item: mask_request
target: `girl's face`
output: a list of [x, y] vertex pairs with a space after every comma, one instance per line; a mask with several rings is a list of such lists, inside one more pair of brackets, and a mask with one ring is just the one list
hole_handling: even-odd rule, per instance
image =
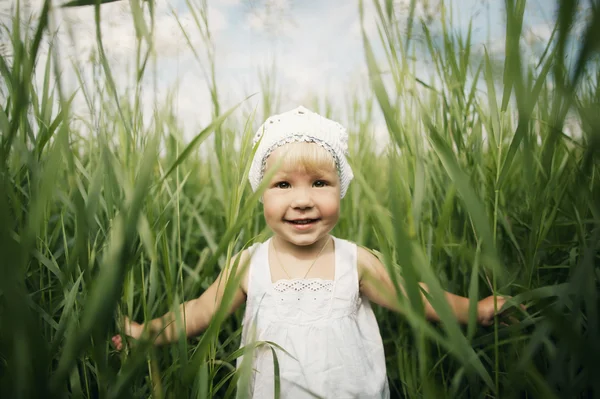
[[[324, 164], [316, 168], [300, 164], [287, 165], [283, 161], [283, 166], [275, 173], [263, 195], [264, 214], [267, 224], [277, 236], [294, 245], [303, 247], [322, 244], [339, 219], [340, 201], [340, 186], [338, 174], [333, 162]], [[282, 157], [286, 158], [286, 152], [293, 146], [317, 146], [316, 144], [300, 143], [294, 143], [285, 145], [275, 150], [269, 157], [266, 164], [266, 172]], [[319, 147], [319, 151], [327, 151]]]

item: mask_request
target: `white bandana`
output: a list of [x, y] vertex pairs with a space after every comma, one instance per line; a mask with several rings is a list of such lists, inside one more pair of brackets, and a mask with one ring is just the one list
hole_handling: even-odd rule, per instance
[[253, 140], [254, 145], [260, 142], [253, 158], [249, 173], [249, 180], [254, 191], [257, 189], [263, 177], [267, 158], [274, 150], [283, 145], [294, 142], [313, 142], [325, 148], [333, 157], [337, 168], [340, 181], [340, 193], [343, 198], [353, 177], [353, 172], [347, 161], [346, 156], [348, 149], [348, 135], [346, 129], [340, 124], [308, 110], [301, 106], [293, 110], [269, 117], [257, 131]]

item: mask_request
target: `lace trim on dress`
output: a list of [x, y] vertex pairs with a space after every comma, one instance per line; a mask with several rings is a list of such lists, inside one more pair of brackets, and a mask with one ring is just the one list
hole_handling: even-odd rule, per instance
[[290, 292], [333, 292], [334, 280], [310, 279], [301, 279], [287, 280], [283, 279], [273, 283], [273, 287], [276, 291], [281, 293]]

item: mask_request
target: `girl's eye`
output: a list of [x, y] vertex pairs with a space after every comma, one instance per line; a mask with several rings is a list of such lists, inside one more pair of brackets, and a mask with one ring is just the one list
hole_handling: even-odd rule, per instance
[[318, 180], [316, 181], [315, 181], [313, 185], [316, 187], [323, 187], [327, 186], [327, 182], [326, 182], [322, 180]]
[[287, 182], [279, 182], [275, 184], [275, 187], [278, 188], [282, 189], [286, 189], [290, 187], [290, 184]]

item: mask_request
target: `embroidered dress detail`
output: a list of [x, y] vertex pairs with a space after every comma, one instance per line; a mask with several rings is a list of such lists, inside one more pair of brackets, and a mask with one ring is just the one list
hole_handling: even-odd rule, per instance
[[360, 296], [357, 263], [357, 247], [353, 243], [333, 237], [334, 249], [334, 280], [305, 279], [280, 280], [272, 283], [269, 261], [270, 240], [250, 247], [250, 263], [248, 271], [248, 290], [243, 326], [241, 347], [245, 349], [244, 355], [238, 358], [238, 367], [245, 365], [244, 371], [250, 372], [249, 378], [240, 379], [238, 383], [238, 397], [247, 397], [255, 399], [270, 399], [275, 397], [275, 364], [279, 369], [279, 386], [281, 399], [305, 399], [317, 397], [330, 399], [389, 399], [389, 394], [383, 345], [375, 317], [368, 300]]
[[333, 292], [334, 282], [333, 280], [311, 279], [294, 279], [292, 280], [279, 280], [275, 283], [273, 285], [274, 290], [280, 293], [291, 292]]

